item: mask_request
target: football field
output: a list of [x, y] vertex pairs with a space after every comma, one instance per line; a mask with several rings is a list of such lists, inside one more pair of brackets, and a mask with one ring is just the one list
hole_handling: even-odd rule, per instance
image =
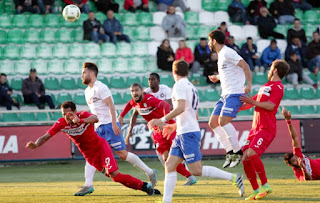
[[[30, 163], [26, 165], [1, 165], [0, 170], [0, 202], [105, 202], [155, 202], [161, 200], [163, 196], [147, 196], [146, 193], [126, 188], [120, 184], [113, 182], [98, 172], [96, 172], [94, 182], [94, 193], [81, 197], [73, 196], [73, 193], [80, 189], [76, 187], [82, 186], [84, 182], [84, 167], [85, 161], [73, 161], [73, 162], [40, 164]], [[266, 171], [269, 182], [274, 191], [263, 200], [269, 202], [320, 202], [320, 181], [300, 182], [296, 179], [291, 169], [285, 165], [281, 158], [262, 158], [266, 167]], [[203, 178], [198, 178], [198, 184], [191, 186], [181, 186], [186, 179], [178, 174], [178, 181], [173, 198], [173, 202], [235, 202], [244, 201], [244, 198], [250, 195], [252, 191], [249, 181], [245, 178], [245, 193], [244, 197], [239, 197], [237, 189], [229, 181], [223, 180]], [[154, 159], [144, 159], [147, 165], [159, 171], [157, 188], [163, 193], [164, 169], [158, 160]], [[142, 173], [126, 162], [118, 160], [119, 167], [121, 172], [130, 174], [147, 182], [147, 177]], [[204, 160], [203, 164], [221, 167], [223, 160]], [[240, 172], [244, 174], [242, 164], [234, 169], [226, 169], [230, 172]]]

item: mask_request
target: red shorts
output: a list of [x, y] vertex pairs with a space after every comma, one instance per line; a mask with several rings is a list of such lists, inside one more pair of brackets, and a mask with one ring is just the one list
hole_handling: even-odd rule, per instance
[[104, 172], [107, 176], [118, 169], [117, 163], [114, 157], [111, 149], [109, 145], [106, 141], [105, 139], [102, 139], [100, 144], [93, 150], [83, 154], [86, 160], [100, 172]]
[[251, 130], [249, 134], [247, 140], [246, 138], [245, 144], [242, 149], [243, 152], [249, 148], [253, 149], [257, 154], [262, 155], [271, 143], [275, 137], [275, 135], [271, 133], [266, 130], [262, 129], [261, 129], [257, 131], [255, 131]]
[[170, 137], [168, 141], [166, 137], [163, 137], [162, 132], [160, 131], [154, 131], [152, 137], [153, 135], [153, 139], [156, 146], [156, 150], [162, 155], [165, 151], [168, 151], [169, 153], [172, 143], [172, 142], [176, 135], [176, 132], [174, 132]]

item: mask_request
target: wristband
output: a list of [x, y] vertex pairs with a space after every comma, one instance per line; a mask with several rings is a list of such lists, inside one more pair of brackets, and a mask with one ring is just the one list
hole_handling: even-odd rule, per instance
[[80, 123], [84, 123], [84, 119], [80, 119]]
[[287, 124], [290, 125], [291, 124], [291, 120], [286, 120]]
[[161, 122], [165, 123], [166, 121], [165, 116], [160, 119], [161, 121]]

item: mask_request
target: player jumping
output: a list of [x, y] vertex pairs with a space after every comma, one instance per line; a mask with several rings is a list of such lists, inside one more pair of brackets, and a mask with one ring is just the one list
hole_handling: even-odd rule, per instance
[[[249, 66], [236, 51], [224, 45], [225, 37], [224, 33], [218, 30], [215, 30], [209, 33], [209, 40], [208, 44], [211, 50], [218, 52], [218, 67], [219, 75], [212, 75], [207, 77], [214, 83], [220, 80], [222, 92], [220, 100], [216, 104], [209, 121], [209, 126], [214, 132], [223, 148], [226, 150], [226, 160], [223, 165], [223, 168], [236, 166], [241, 162], [242, 152], [239, 143], [236, 130], [231, 123], [232, 119], [236, 117], [238, 111], [242, 104], [240, 100], [240, 96], [245, 93], [250, 93], [252, 84], [251, 74]], [[247, 84], [244, 89], [245, 80]]]
[[136, 178], [129, 175], [120, 173], [118, 169], [117, 163], [113, 155], [110, 147], [106, 140], [98, 135], [94, 130], [94, 125], [92, 124], [98, 122], [97, 116], [85, 111], [77, 112], [75, 103], [71, 101], [66, 101], [61, 105], [61, 109], [63, 117], [58, 120], [44, 135], [40, 137], [34, 142], [31, 141], [26, 144], [26, 148], [34, 149], [40, 147], [56, 134], [61, 131], [65, 133], [74, 143], [79, 149], [88, 163], [95, 167], [99, 171], [109, 177], [115, 182], [119, 182], [125, 186], [133, 189], [145, 191], [148, 195], [157, 194], [161, 194], [157, 189], [153, 189], [150, 183], [144, 182]]
[[[246, 200], [258, 200], [263, 198], [272, 192], [272, 189], [268, 183], [263, 163], [260, 158], [260, 157], [271, 143], [276, 135], [276, 114], [282, 98], [284, 94], [284, 87], [281, 81], [282, 79], [287, 73], [289, 69], [289, 65], [283, 60], [275, 60], [272, 64], [268, 74], [268, 78], [269, 82], [265, 84], [260, 88], [258, 93], [252, 98], [249, 94], [241, 96], [241, 101], [245, 103], [241, 110], [248, 109], [255, 106], [254, 116], [251, 130], [243, 148], [243, 157], [242, 159], [245, 173], [251, 184], [254, 191]], [[261, 182], [262, 187], [260, 189], [257, 181], [256, 174], [258, 174]]]

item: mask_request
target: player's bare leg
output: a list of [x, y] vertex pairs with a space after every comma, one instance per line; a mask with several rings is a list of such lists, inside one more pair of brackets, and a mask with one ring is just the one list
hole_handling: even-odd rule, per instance
[[133, 166], [142, 171], [147, 175], [151, 183], [152, 187], [156, 187], [155, 186], [157, 182], [157, 173], [158, 173], [156, 169], [152, 169], [147, 166], [138, 156], [132, 153], [125, 150], [119, 150], [121, 151], [116, 151], [116, 153], [119, 157], [119, 158], [128, 162], [132, 164]]

